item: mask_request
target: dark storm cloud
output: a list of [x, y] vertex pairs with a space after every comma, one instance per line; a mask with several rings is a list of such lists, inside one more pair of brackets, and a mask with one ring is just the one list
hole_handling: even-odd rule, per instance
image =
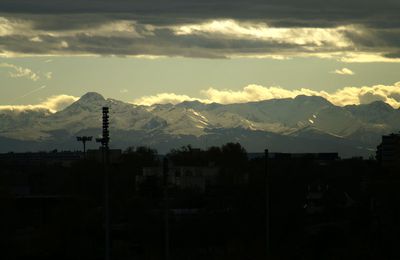
[[23, 14], [29, 15], [36, 14], [66, 14], [98, 14], [106, 14], [103, 18], [109, 20], [110, 16], [135, 19], [143, 23], [156, 24], [169, 24], [193, 22], [205, 19], [230, 18], [241, 20], [256, 20], [267, 21], [284, 26], [331, 26], [335, 24], [354, 23], [366, 24], [372, 27], [390, 27], [399, 25], [400, 0], [367, 1], [363, 0], [350, 0], [346, 1], [328, 0], [274, 0], [270, 1], [258, 0], [245, 1], [241, 0], [212, 0], [195, 1], [191, 0], [134, 0], [94, 0], [90, 1], [76, 0], [1, 0], [0, 5], [0, 11], [4, 13]]
[[[70, 36], [55, 37], [47, 35], [39, 35], [41, 42], [31, 42], [29, 37], [19, 36], [6, 36], [0, 37], [0, 42], [3, 44], [5, 51], [29, 54], [89, 54], [112, 55], [139, 55], [172, 56], [201, 57], [210, 58], [226, 58], [232, 55], [243, 55], [265, 53], [274, 54], [278, 54], [283, 51], [296, 53], [299, 49], [299, 46], [294, 44], [267, 42], [261, 40], [249, 39], [236, 39], [209, 37], [205, 35], [175, 35], [170, 29], [160, 29], [154, 31], [152, 36], [134, 38], [124, 37], [91, 36], [84, 33], [75, 34]], [[68, 44], [63, 46], [63, 42]]]
[[[29, 54], [88, 54], [111, 55], [152, 55], [218, 58], [245, 55], [264, 55], [329, 54], [337, 52], [356, 52], [379, 53], [388, 58], [398, 58], [400, 51], [400, 1], [396, 0], [368, 1], [354, 0], [343, 1], [331, 0], [322, 1], [318, 0], [275, 0], [269, 1], [253, 0], [249, 1], [237, 0], [205, 0], [201, 1], [187, 0], [112, 0], [94, 0], [90, 1], [76, 0], [0, 0], [0, 53]], [[337, 32], [322, 32], [324, 36], [319, 36], [321, 32], [302, 31], [290, 33], [280, 38], [259, 37], [256, 33], [237, 37], [233, 34], [224, 35], [220, 32], [195, 30], [189, 33], [177, 34], [176, 26], [188, 24], [202, 24], [212, 20], [231, 19], [247, 30], [249, 26], [262, 23], [266, 26], [291, 28], [295, 30], [301, 28], [317, 28], [334, 29], [340, 26], [347, 28]], [[335, 36], [338, 40], [347, 43], [335, 45]], [[115, 33], [109, 28], [117, 28]], [[230, 26], [225, 30], [233, 30]], [[313, 37], [319, 38], [313, 42]], [[345, 39], [340, 38], [341, 33]], [[120, 25], [122, 29], [118, 31]]]

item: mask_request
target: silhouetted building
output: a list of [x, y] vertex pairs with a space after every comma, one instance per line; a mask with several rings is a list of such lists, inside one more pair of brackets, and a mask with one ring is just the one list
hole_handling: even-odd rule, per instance
[[82, 152], [60, 152], [54, 151], [52, 152], [39, 152], [33, 153], [29, 152], [25, 153], [8, 153], [0, 154], [0, 162], [5, 163], [5, 164], [9, 163], [17, 165], [55, 165], [70, 166], [74, 162], [80, 160], [82, 157]]
[[[219, 168], [215, 167], [204, 167], [182, 166], [174, 166], [169, 168], [168, 176], [168, 180], [169, 184], [177, 187], [183, 189], [196, 189], [204, 192], [206, 188], [212, 186], [216, 184], [219, 172]], [[162, 167], [144, 167], [141, 175], [136, 176], [136, 185], [138, 186], [147, 180], [154, 178], [161, 181], [163, 174]]]
[[269, 159], [305, 159], [323, 161], [330, 161], [336, 160], [340, 159], [338, 153], [269, 153]]
[[[301, 159], [324, 161], [333, 161], [338, 160], [340, 159], [339, 154], [335, 152], [329, 153], [286, 153], [274, 152], [270, 152], [269, 155], [269, 159]], [[262, 158], [266, 155], [263, 153], [249, 153], [248, 155], [249, 159]]]
[[[102, 148], [100, 148], [96, 150], [93, 149], [87, 150], [86, 157], [89, 160], [93, 160], [98, 162], [102, 162], [103, 158], [103, 155]], [[109, 162], [112, 163], [116, 163], [120, 162], [121, 159], [122, 151], [121, 149], [109, 149]]]
[[394, 169], [400, 168], [400, 133], [393, 133], [391, 134], [382, 136], [382, 141], [380, 145], [378, 145], [377, 149], [377, 153], [376, 155], [377, 159], [381, 165], [382, 166], [386, 168], [396, 168]]

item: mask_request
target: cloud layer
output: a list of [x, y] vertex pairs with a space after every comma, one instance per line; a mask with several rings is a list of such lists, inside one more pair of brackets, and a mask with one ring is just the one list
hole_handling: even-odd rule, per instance
[[188, 95], [183, 95], [172, 93], [160, 93], [160, 94], [145, 96], [139, 98], [134, 100], [133, 103], [136, 104], [141, 105], [150, 106], [154, 104], [169, 104], [167, 103], [173, 104], [177, 104], [186, 101], [196, 101], [194, 100], [201, 101], [207, 103], [211, 103], [209, 102], [211, 101], [202, 99], [189, 97]]
[[299, 2], [294, 0], [266, 1], [253, 0], [247, 1], [232, 0], [228, 3], [222, 0], [210, 1], [179, 0], [163, 1], [159, 0], [137, 1], [117, 0], [113, 1], [97, 0], [90, 1], [72, 0], [67, 2], [59, 0], [37, 0], [34, 5], [30, 0], [2, 0], [0, 4], [0, 56], [41, 55], [98, 55], [149, 56], [153, 57], [168, 56], [201, 57], [210, 58], [259, 57], [284, 58], [300, 56], [313, 56], [338, 59], [344, 61], [400, 61], [400, 2], [395, 0], [369, 1], [354, 0], [342, 1], [329, 1], [309, 0]]
[[288, 90], [276, 86], [266, 87], [258, 85], [249, 85], [240, 90], [232, 90], [226, 89], [222, 90], [211, 88], [201, 91], [203, 98], [196, 98], [185, 95], [179, 95], [172, 93], [162, 93], [152, 96], [148, 96], [142, 97], [133, 101], [134, 104], [144, 105], [161, 104], [171, 103], [176, 104], [185, 101], [190, 101], [197, 100], [206, 103], [210, 103], [214, 102], [223, 104], [238, 103], [267, 100], [272, 99], [293, 98], [299, 95], [320, 96], [326, 99], [335, 105], [342, 106], [356, 104], [367, 104], [376, 101], [383, 101], [395, 108], [400, 108], [400, 81], [391, 85], [380, 85], [356, 87], [345, 87], [331, 93], [324, 91], [316, 91], [304, 88], [292, 90]]
[[[320, 96], [326, 99], [335, 105], [342, 106], [356, 104], [367, 104], [376, 101], [382, 101], [390, 105], [395, 108], [400, 108], [400, 82], [397, 82], [392, 85], [380, 85], [356, 87], [345, 87], [331, 93], [323, 91], [316, 91], [305, 88], [289, 90], [276, 86], [267, 87], [253, 84], [246, 86], [240, 90], [219, 89], [209, 88], [201, 91], [201, 97], [199, 98], [181, 94], [169, 93], [162, 93], [150, 96], [144, 96], [133, 101], [132, 104], [150, 106], [156, 104], [177, 104], [186, 101], [199, 101], [205, 103], [217, 103], [224, 104], [252, 102], [272, 99], [293, 98], [299, 95]], [[9, 110], [19, 112], [30, 110], [44, 110], [53, 113], [61, 110], [79, 99], [78, 97], [67, 95], [56, 95], [48, 98], [39, 104], [29, 105], [1, 105], [0, 110]]]
[[17, 112], [20, 112], [28, 110], [42, 110], [49, 111], [53, 113], [58, 111], [61, 110], [79, 99], [80, 98], [68, 95], [55, 95], [57, 96], [52, 96], [48, 98], [44, 101], [38, 104], [32, 105], [4, 105], [0, 106], [0, 111], [3, 110], [9, 110]]

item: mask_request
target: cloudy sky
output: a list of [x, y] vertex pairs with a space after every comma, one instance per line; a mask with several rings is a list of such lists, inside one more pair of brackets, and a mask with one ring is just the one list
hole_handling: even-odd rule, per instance
[[48, 108], [55, 111], [72, 102], [87, 91], [95, 91], [109, 97], [144, 105], [197, 99], [206, 102], [234, 103], [294, 96], [299, 94], [320, 95], [338, 105], [366, 103], [381, 99], [395, 107], [400, 107], [400, 7], [400, 0], [367, 1], [353, 0], [340, 1], [334, 0], [271, 0], [232, 1], [156, 0], [90, 0], [0, 0], [0, 109]]

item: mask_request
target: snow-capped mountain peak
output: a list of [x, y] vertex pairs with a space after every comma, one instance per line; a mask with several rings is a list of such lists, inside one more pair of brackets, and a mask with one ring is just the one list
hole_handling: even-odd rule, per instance
[[[315, 142], [314, 147], [319, 147], [318, 144], [329, 144], [333, 147], [351, 147], [356, 145], [369, 148], [376, 147], [382, 134], [399, 131], [400, 125], [400, 110], [394, 109], [385, 103], [381, 102], [375, 102], [368, 105], [357, 105], [341, 107], [334, 105], [322, 97], [312, 96], [299, 96], [295, 98], [276, 99], [245, 103], [231, 104], [205, 104], [198, 101], [185, 102], [175, 105], [154, 105], [150, 107], [139, 106], [113, 99], [106, 99], [97, 92], [89, 92], [68, 107], [54, 114], [39, 113], [35, 114], [31, 113], [9, 114], [0, 111], [0, 118], [3, 122], [0, 126], [0, 138], [12, 138], [16, 140], [27, 140], [37, 142], [43, 148], [43, 142], [53, 147], [56, 140], [60, 140], [69, 145], [75, 144], [74, 135], [85, 134], [96, 136], [101, 133], [101, 107], [106, 106], [110, 107], [110, 126], [114, 142], [124, 145], [150, 145], [155, 147], [174, 148], [192, 143], [200, 145], [202, 141], [210, 139], [210, 145], [225, 141], [239, 141], [244, 143], [250, 151], [255, 151], [256, 147], [265, 144], [265, 140], [274, 136], [275, 140], [268, 140], [277, 147], [295, 139], [301, 139], [300, 143], [309, 142]], [[280, 151], [293, 148], [286, 145]], [[327, 147], [321, 146], [322, 151]], [[305, 149], [312, 143], [308, 143]]]
[[105, 98], [100, 94], [96, 92], [88, 92], [82, 96], [81, 97], [79, 100], [79, 102], [87, 102], [85, 103], [92, 102], [98, 102], [105, 101]]

